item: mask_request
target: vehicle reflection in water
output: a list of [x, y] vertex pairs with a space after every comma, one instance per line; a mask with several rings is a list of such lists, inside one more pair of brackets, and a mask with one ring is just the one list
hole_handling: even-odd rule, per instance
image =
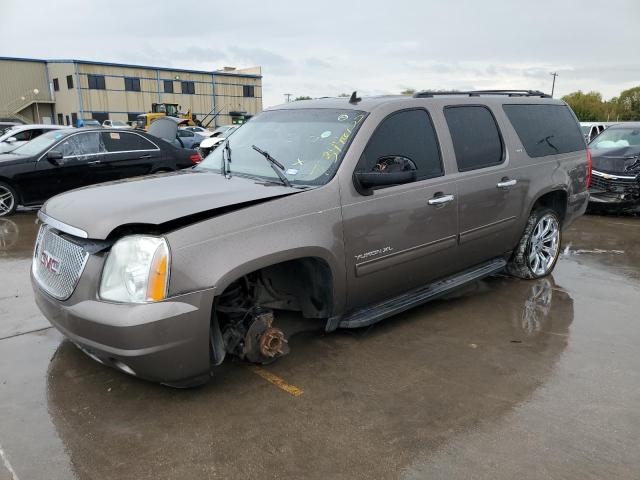
[[178, 391], [132, 378], [94, 362], [66, 340], [61, 343], [50, 363], [47, 376], [48, 412], [80, 478], [190, 478], [214, 471], [221, 477], [249, 477], [264, 466], [265, 452], [277, 452], [278, 461], [268, 463], [271, 476], [301, 476], [300, 464], [327, 468], [311, 452], [313, 445], [322, 446], [323, 457], [332, 459], [333, 465], [353, 465], [355, 459], [371, 478], [388, 477], [481, 422], [496, 422], [524, 402], [532, 402], [533, 393], [548, 381], [566, 347], [573, 316], [573, 300], [569, 294], [556, 285], [552, 277], [528, 282], [499, 276], [477, 282], [456, 294], [397, 316], [365, 330], [341, 330], [327, 336], [318, 331], [305, 332], [291, 338], [292, 353], [269, 368], [306, 392], [296, 400], [256, 376], [243, 362], [225, 361], [210, 384], [198, 389]]
[[30, 259], [33, 249], [33, 244], [39, 227], [36, 222], [37, 218], [33, 212], [16, 214], [10, 218], [0, 218], [0, 258], [26, 258]]
[[10, 219], [0, 218], [0, 252], [5, 252], [12, 248], [18, 241], [20, 231], [18, 225]]

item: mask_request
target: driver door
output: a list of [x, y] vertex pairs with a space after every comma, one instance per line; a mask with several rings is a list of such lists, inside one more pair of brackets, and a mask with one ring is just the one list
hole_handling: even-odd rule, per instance
[[457, 252], [457, 195], [455, 182], [446, 178], [436, 133], [428, 112], [423, 109], [411, 109], [393, 113], [383, 120], [373, 134], [355, 170], [363, 172], [380, 171], [380, 161], [393, 156], [405, 157], [416, 165], [416, 180], [409, 183], [375, 188], [370, 195], [361, 195], [353, 189], [343, 197], [343, 223], [348, 283], [348, 308], [352, 310], [375, 303], [428, 283], [451, 272], [451, 256]]

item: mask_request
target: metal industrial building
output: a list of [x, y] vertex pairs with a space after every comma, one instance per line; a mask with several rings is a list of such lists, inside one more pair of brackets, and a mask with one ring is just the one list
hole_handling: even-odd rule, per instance
[[76, 60], [50, 60], [0, 57], [0, 117], [16, 117], [28, 122], [74, 125], [78, 119], [95, 119], [101, 122], [106, 119], [128, 121], [134, 120], [139, 114], [149, 112], [153, 103], [176, 103], [182, 111], [191, 110], [200, 121], [211, 112], [221, 112], [210, 125], [223, 125], [242, 122], [262, 110], [262, 76], [260, 67], [241, 69], [229, 67], [214, 71], [203, 71], [99, 62]]

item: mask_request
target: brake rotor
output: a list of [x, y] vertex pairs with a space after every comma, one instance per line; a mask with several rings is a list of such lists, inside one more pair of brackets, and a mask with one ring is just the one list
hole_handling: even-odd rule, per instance
[[250, 362], [263, 364], [272, 362], [279, 357], [285, 355], [289, 352], [288, 342], [284, 333], [281, 329], [273, 326], [274, 317], [271, 311], [256, 314], [248, 329], [245, 337], [244, 346], [244, 357]]

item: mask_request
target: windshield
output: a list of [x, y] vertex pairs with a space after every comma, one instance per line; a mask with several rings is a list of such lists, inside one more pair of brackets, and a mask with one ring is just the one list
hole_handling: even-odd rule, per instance
[[[281, 182], [265, 157], [254, 149], [254, 145], [267, 152], [275, 159], [284, 166], [284, 174], [292, 184], [313, 185], [322, 185], [329, 181], [335, 173], [353, 137], [366, 115], [365, 112], [355, 110], [319, 109], [294, 109], [286, 110], [266, 111], [255, 117], [240, 128], [234, 130], [228, 141], [231, 152], [231, 161], [228, 165], [232, 175], [237, 174], [262, 178], [272, 181]], [[223, 158], [228, 153], [226, 148], [220, 147], [213, 151], [197, 168], [220, 171]]]
[[35, 155], [43, 151], [48, 148], [65, 135], [60, 130], [53, 130], [39, 136], [32, 140], [24, 144], [12, 151], [13, 154], [16, 154], [28, 156]]
[[605, 130], [590, 143], [590, 148], [603, 149], [622, 148], [632, 146], [640, 146], [640, 128], [610, 128]]

